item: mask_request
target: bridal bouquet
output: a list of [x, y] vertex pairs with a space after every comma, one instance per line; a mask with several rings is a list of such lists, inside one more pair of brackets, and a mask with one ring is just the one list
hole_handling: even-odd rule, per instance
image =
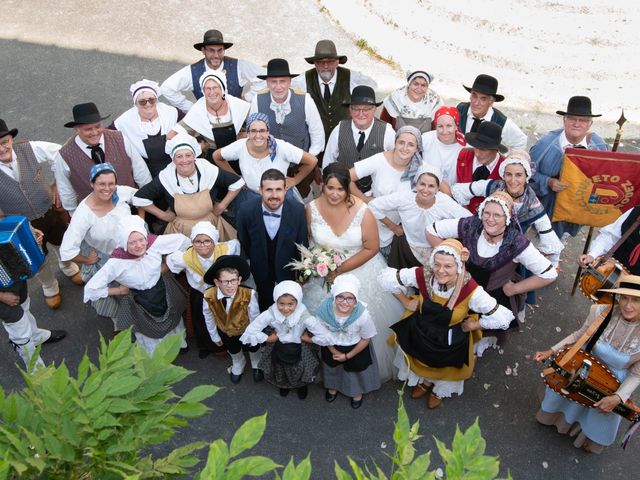
[[301, 282], [306, 282], [309, 278], [314, 277], [325, 278], [329, 272], [334, 271], [343, 263], [343, 254], [336, 250], [330, 249], [326, 250], [318, 246], [308, 248], [303, 245], [297, 244], [296, 245], [301, 255], [301, 260], [293, 261], [287, 265], [298, 271], [297, 279]]

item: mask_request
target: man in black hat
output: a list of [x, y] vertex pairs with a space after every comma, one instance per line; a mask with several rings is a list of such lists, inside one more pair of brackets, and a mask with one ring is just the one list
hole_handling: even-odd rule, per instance
[[[58, 250], [68, 224], [66, 212], [61, 210], [53, 178], [52, 167], [60, 145], [53, 143], [39, 141], [25, 142], [13, 142], [18, 132], [16, 128], [8, 129], [5, 121], [0, 118], [0, 192], [0, 219], [4, 216], [20, 215], [28, 218], [33, 227], [44, 233], [43, 249], [47, 254], [47, 242], [54, 255], [48, 255], [47, 260], [36, 276], [41, 283], [47, 306], [53, 309], [59, 308], [61, 301], [59, 286], [55, 276], [52, 261], [60, 256]], [[58, 261], [60, 269], [77, 285], [83, 285], [78, 266], [71, 262]]]
[[118, 185], [124, 185], [136, 188], [142, 187], [151, 181], [151, 175], [145, 162], [138, 152], [119, 131], [105, 129], [102, 125], [102, 121], [110, 116], [102, 117], [94, 103], [84, 103], [73, 106], [73, 121], [68, 122], [63, 126], [74, 129], [75, 133], [62, 147], [56, 156], [55, 177], [62, 206], [70, 213], [74, 212], [79, 202], [93, 191], [89, 180], [91, 168], [96, 164], [109, 162], [115, 167]]
[[[309, 94], [291, 88], [292, 78], [298, 76], [289, 72], [289, 65], [286, 60], [275, 58], [268, 62], [266, 75], [258, 75], [258, 78], [266, 80], [268, 91], [259, 92], [252, 100], [250, 113], [259, 112], [266, 114], [269, 118], [270, 132], [276, 138], [284, 140], [298, 147], [316, 157], [324, 150], [325, 140], [324, 128], [316, 105]], [[302, 196], [306, 197], [309, 192], [309, 185], [314, 175], [313, 170], [297, 187]], [[287, 176], [294, 177], [299, 170], [299, 166], [292, 166]]]
[[504, 100], [504, 96], [497, 93], [498, 85], [498, 80], [490, 75], [481, 74], [476, 77], [472, 87], [462, 85], [470, 94], [470, 101], [457, 104], [460, 115], [460, 128], [464, 133], [477, 132], [479, 125], [484, 121], [492, 121], [502, 127], [502, 140], [509, 149], [525, 149], [527, 144], [527, 137], [516, 124], [501, 111], [493, 107], [494, 102], [500, 102]]
[[[506, 146], [502, 144], [502, 129], [499, 124], [489, 121], [485, 121], [480, 124], [477, 132], [470, 132], [465, 134], [466, 141], [474, 149], [464, 149], [459, 152], [456, 167], [456, 183], [470, 183], [474, 181], [492, 179], [499, 180], [499, 167], [505, 158], [500, 154], [505, 154], [508, 150]], [[475, 214], [484, 197], [473, 197], [465, 208]]]
[[[193, 106], [193, 102], [187, 99], [182, 92], [191, 90], [196, 99], [202, 98], [203, 93], [199, 84], [199, 80], [204, 73], [210, 71], [226, 77], [227, 87], [227, 93], [238, 98], [242, 98], [243, 87], [255, 81], [256, 76], [264, 73], [265, 69], [247, 61], [230, 57], [225, 55], [227, 49], [231, 48], [233, 43], [224, 41], [223, 34], [218, 30], [213, 29], [205, 32], [202, 42], [192, 45], [195, 49], [202, 52], [204, 58], [190, 65], [184, 67], [165, 80], [161, 85], [162, 93], [170, 104], [186, 113]], [[264, 82], [258, 82], [252, 86], [252, 92], [264, 88]], [[247, 100], [251, 99], [252, 94], [247, 94]]]
[[341, 66], [347, 62], [347, 56], [338, 54], [334, 42], [330, 40], [321, 40], [316, 44], [314, 56], [304, 58], [309, 64], [313, 64], [315, 68], [306, 71], [304, 75], [299, 75], [292, 83], [293, 87], [309, 93], [317, 106], [323, 123], [326, 139], [340, 121], [349, 118], [349, 113], [343, 102], [348, 102], [352, 91], [357, 85], [367, 85], [376, 90], [378, 84], [372, 79], [360, 73]]
[[[343, 163], [349, 168], [353, 167], [354, 163], [379, 153], [394, 149], [395, 133], [390, 124], [375, 118], [376, 107], [383, 102], [376, 102], [375, 92], [371, 87], [359, 85], [353, 90], [350, 101], [342, 102], [348, 109], [351, 119], [341, 121], [334, 129], [329, 137], [324, 156], [323, 167], [337, 161]], [[371, 177], [365, 177], [355, 183], [364, 194], [371, 188]]]
[[[557, 193], [568, 187], [558, 180], [565, 148], [583, 148], [593, 150], [608, 150], [607, 145], [601, 137], [594, 133], [590, 132], [594, 116], [599, 118], [600, 114], [592, 114], [591, 101], [587, 96], [574, 96], [569, 99], [566, 111], [557, 110], [557, 114], [563, 116], [563, 128], [551, 131], [541, 138], [530, 148], [530, 156], [535, 168], [531, 185], [544, 206], [548, 216], [552, 218]], [[569, 236], [576, 236], [582, 225], [565, 222], [552, 222], [552, 226], [559, 238], [565, 239]]]

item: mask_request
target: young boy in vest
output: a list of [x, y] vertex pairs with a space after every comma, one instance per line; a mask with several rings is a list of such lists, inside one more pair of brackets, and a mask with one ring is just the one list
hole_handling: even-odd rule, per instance
[[246, 328], [260, 313], [258, 302], [254, 290], [239, 284], [250, 276], [250, 268], [246, 261], [237, 255], [223, 255], [214, 262], [204, 275], [204, 282], [213, 286], [205, 291], [202, 307], [206, 324], [211, 340], [218, 346], [224, 345], [232, 360], [232, 365], [229, 369], [230, 379], [232, 383], [236, 384], [240, 382], [246, 363], [243, 350], [249, 351], [254, 381], [258, 382], [263, 380], [264, 376], [262, 371], [257, 368], [260, 360], [259, 346], [250, 347], [242, 344], [240, 338]]
[[216, 259], [223, 255], [236, 255], [240, 253], [240, 245], [237, 239], [219, 243], [219, 232], [210, 221], [202, 221], [195, 224], [190, 235], [192, 246], [184, 252], [178, 251], [167, 256], [166, 263], [171, 272], [175, 274], [185, 271], [188, 282], [191, 288], [189, 296], [191, 319], [195, 337], [199, 350], [199, 358], [204, 359], [211, 353], [220, 353], [226, 357], [226, 351], [217, 346], [210, 338], [202, 311], [204, 291], [211, 286], [205, 282], [203, 277], [208, 269], [212, 266]]

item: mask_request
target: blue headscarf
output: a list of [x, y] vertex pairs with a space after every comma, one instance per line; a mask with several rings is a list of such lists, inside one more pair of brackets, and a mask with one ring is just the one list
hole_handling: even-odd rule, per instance
[[[113, 165], [108, 162], [104, 162], [106, 163], [96, 164], [91, 168], [90, 173], [89, 179], [90, 183], [93, 183], [98, 175], [103, 172], [106, 171], [113, 173], [117, 181], [117, 174]], [[112, 202], [115, 206], [117, 203], [119, 198], [117, 192], [117, 188], [112, 195]]]
[[[270, 131], [270, 127], [269, 120], [268, 116], [264, 113], [260, 112], [256, 112], [248, 116], [245, 125], [248, 132], [251, 124], [256, 120], [263, 121], [266, 125], [268, 130]], [[268, 143], [269, 155], [272, 162], [275, 159], [277, 151], [277, 144], [275, 138], [270, 133], [267, 142]]]

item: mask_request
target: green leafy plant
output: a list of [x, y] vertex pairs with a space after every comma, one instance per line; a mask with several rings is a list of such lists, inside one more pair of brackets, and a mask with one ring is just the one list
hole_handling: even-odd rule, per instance
[[116, 336], [108, 345], [101, 339], [98, 364], [94, 365], [85, 354], [79, 365], [76, 378], [71, 376], [65, 364], [40, 368], [30, 375], [23, 371], [26, 388], [8, 395], [0, 389], [0, 478], [93, 479], [106, 480], [120, 478], [139, 479], [173, 477], [187, 473], [198, 461], [193, 452], [206, 446], [207, 442], [194, 442], [176, 449], [163, 458], [154, 459], [151, 455], [141, 456], [141, 452], [150, 446], [160, 444], [171, 438], [179, 427], [188, 426], [188, 419], [200, 417], [209, 410], [201, 401], [213, 395], [219, 389], [211, 385], [197, 386], [180, 398], [170, 388], [190, 374], [188, 370], [172, 364], [179, 351], [181, 340], [178, 334], [163, 339], [150, 359], [143, 349], [130, 341], [131, 331], [125, 331]]

